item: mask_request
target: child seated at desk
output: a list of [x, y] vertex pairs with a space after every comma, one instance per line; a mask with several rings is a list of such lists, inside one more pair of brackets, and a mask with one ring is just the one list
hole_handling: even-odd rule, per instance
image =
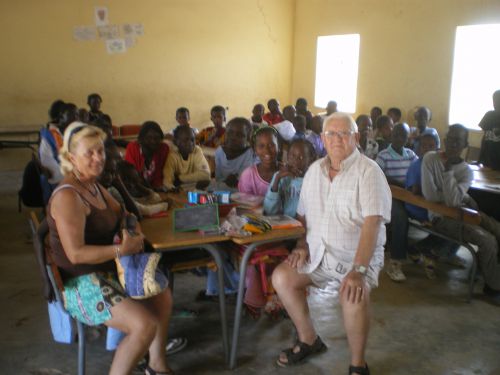
[[357, 117], [356, 122], [358, 126], [358, 131], [360, 135], [358, 148], [361, 153], [365, 155], [371, 159], [375, 159], [378, 153], [378, 144], [372, 137], [372, 124], [371, 119], [368, 115], [362, 114]]
[[168, 156], [163, 173], [164, 177], [163, 184], [169, 190], [174, 190], [180, 188], [187, 190], [194, 188], [204, 188], [210, 183], [210, 168], [201, 148], [195, 144], [195, 140], [193, 132], [191, 128], [187, 126], [179, 126], [174, 131], [174, 146]]
[[296, 115], [292, 122], [293, 126], [295, 130], [295, 134], [292, 139], [292, 140], [299, 139], [306, 139], [306, 126], [307, 122], [306, 121], [306, 117], [302, 115]]
[[253, 107], [252, 114], [252, 115], [250, 119], [251, 124], [253, 129], [256, 128], [269, 125], [263, 118], [265, 110], [265, 108], [263, 104], [257, 104]]
[[225, 131], [226, 130], [224, 126], [226, 119], [226, 112], [224, 106], [217, 105], [211, 108], [211, 119], [213, 126], [208, 127], [200, 131], [196, 138], [196, 143], [202, 146], [216, 148], [224, 143]]
[[[260, 128], [255, 131], [253, 137], [254, 149], [256, 154], [260, 161], [259, 163], [248, 168], [242, 174], [238, 186], [240, 192], [246, 193], [254, 195], [265, 196], [275, 173], [278, 169], [277, 155], [278, 157], [278, 135], [277, 130], [270, 126]], [[266, 304], [267, 300], [264, 294], [261, 279], [259, 272], [255, 266], [249, 265], [246, 275], [246, 291], [244, 301], [247, 310], [252, 317], [257, 318], [260, 316], [261, 310]], [[271, 276], [272, 270], [266, 270], [266, 276]], [[268, 309], [271, 314], [275, 315], [275, 309]], [[264, 246], [262, 250], [270, 248], [268, 246]]]
[[121, 179], [125, 187], [132, 197], [142, 216], [151, 216], [168, 209], [168, 204], [162, 200], [159, 194], [143, 185], [140, 176], [132, 164], [122, 160], [117, 163], [116, 169], [118, 175]]
[[277, 172], [274, 175], [264, 200], [264, 211], [265, 215], [273, 215], [284, 214], [294, 218], [295, 217], [304, 175], [309, 167], [316, 158], [316, 153], [312, 144], [308, 141], [301, 139], [296, 139], [290, 144], [287, 156], [287, 163]]
[[265, 196], [270, 183], [274, 174], [278, 168], [277, 160], [278, 152], [278, 131], [272, 127], [262, 127], [254, 131], [253, 139], [255, 155], [259, 158], [259, 163], [246, 168], [241, 175], [238, 184], [238, 191], [254, 195]]
[[[218, 147], [215, 152], [215, 175], [216, 179], [215, 184], [211, 183], [211, 188], [215, 190], [237, 190], [239, 177], [244, 170], [254, 164], [254, 153], [252, 149], [248, 144], [248, 133], [251, 128], [251, 124], [249, 120], [241, 117], [237, 117], [230, 120], [226, 126], [225, 138], [224, 144]], [[226, 279], [225, 286], [225, 294], [232, 294], [236, 293], [239, 280], [239, 276], [229, 260], [229, 257], [225, 257], [224, 268], [224, 275]], [[218, 287], [217, 274], [213, 271], [207, 269], [207, 282], [206, 291], [199, 292], [197, 296], [197, 300], [213, 300], [218, 294]]]
[[[159, 195], [152, 190], [143, 186], [140, 176], [133, 165], [121, 159], [116, 146], [111, 146], [106, 149], [106, 160], [102, 174], [99, 178], [99, 182], [107, 189], [112, 196], [130, 212], [134, 213], [138, 217], [149, 216], [168, 209], [168, 204], [162, 201]], [[132, 188], [136, 195], [141, 191], [142, 195], [148, 194], [147, 199], [137, 199], [128, 188]], [[137, 185], [141, 185], [142, 189], [138, 189]], [[121, 175], [125, 176], [126, 184]]]
[[273, 125], [281, 122], [285, 120], [284, 119], [282, 112], [281, 114], [280, 104], [278, 100], [273, 98], [269, 100], [267, 104], [269, 111], [268, 113], [264, 114], [263, 119], [267, 123], [272, 126]]
[[232, 189], [237, 190], [239, 177], [244, 170], [254, 164], [254, 153], [252, 149], [248, 144], [248, 132], [251, 127], [250, 121], [242, 117], [236, 117], [229, 121], [226, 127], [226, 134], [224, 144], [216, 149], [215, 154], [215, 176], [217, 189]]
[[156, 190], [160, 190], [164, 187], [162, 185], [164, 178], [163, 171], [169, 152], [169, 148], [167, 144], [163, 142], [164, 134], [159, 124], [153, 121], [147, 121], [143, 123], [139, 132], [137, 141], [130, 142], [126, 148], [125, 159], [134, 166], [147, 185]]
[[[182, 126], [187, 126], [191, 128], [195, 135], [199, 133], [198, 129], [191, 126], [190, 121], [190, 112], [188, 108], [184, 107], [179, 107], [176, 111], [176, 115], [175, 117], [177, 124], [174, 129], [177, 127]], [[173, 130], [172, 130], [167, 134], [164, 137], [170, 141], [173, 141]]]
[[326, 150], [322, 141], [321, 136], [323, 125], [323, 117], [318, 115], [312, 118], [311, 125], [311, 132], [306, 138], [314, 147], [317, 157], [320, 158], [324, 157], [326, 154]]
[[[405, 124], [397, 124], [392, 131], [392, 143], [385, 149], [379, 152], [376, 161], [384, 173], [389, 183], [402, 187], [405, 185], [407, 171], [411, 163], [418, 158], [412, 150], [404, 147], [408, 140], [409, 134], [409, 127]], [[402, 262], [406, 259], [407, 253], [408, 216], [403, 202], [393, 198], [391, 212], [391, 242], [389, 247], [391, 258], [386, 270], [386, 272], [393, 281], [401, 282], [407, 279], [402, 270]]]
[[440, 149], [440, 140], [438, 132], [435, 129], [428, 126], [431, 120], [432, 116], [431, 110], [426, 107], [419, 107], [414, 114], [414, 118], [416, 122], [416, 127], [410, 129], [411, 133], [409, 139], [409, 144], [415, 152], [419, 147], [420, 137], [426, 134], [430, 134], [434, 136], [437, 144], [437, 148]]
[[[422, 258], [424, 268], [426, 275], [429, 279], [436, 279], [436, 260], [441, 256], [445, 256], [449, 264], [465, 268], [466, 261], [457, 255], [458, 246], [431, 234], [410, 248], [410, 257], [414, 262], [418, 262]], [[408, 169], [406, 180], [405, 188], [416, 195], [422, 196], [421, 179], [422, 162], [423, 158], [428, 152], [437, 150], [437, 143], [433, 134], [425, 134], [420, 137], [419, 150], [419, 159], [413, 161]], [[423, 222], [429, 222], [428, 210], [405, 202], [405, 207], [410, 218]]]
[[388, 147], [391, 142], [391, 135], [393, 127], [393, 123], [391, 118], [387, 115], [383, 115], [378, 117], [375, 123], [376, 125], [376, 133], [375, 140], [378, 145], [378, 152], [380, 152]]

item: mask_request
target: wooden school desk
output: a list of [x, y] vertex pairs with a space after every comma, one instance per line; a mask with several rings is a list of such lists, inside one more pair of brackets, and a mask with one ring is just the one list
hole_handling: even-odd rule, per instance
[[242, 310], [246, 271], [249, 259], [257, 247], [264, 244], [292, 239], [297, 239], [305, 233], [305, 229], [302, 227], [297, 228], [273, 230], [262, 234], [258, 234], [247, 237], [237, 238], [232, 238], [233, 242], [239, 245], [248, 245], [245, 251], [240, 264], [240, 272], [236, 308], [234, 320], [233, 334], [229, 366], [232, 370], [236, 364], [236, 357]]
[[492, 193], [500, 194], [500, 171], [496, 171], [490, 168], [486, 167], [470, 166], [473, 170], [474, 178], [471, 188]]
[[40, 132], [41, 126], [32, 125], [28, 127], [15, 126], [5, 127], [0, 127], [0, 149], [7, 148], [21, 148], [26, 147], [35, 150], [34, 147], [40, 143]]
[[476, 201], [481, 211], [492, 217], [500, 221], [500, 172], [487, 167], [482, 167], [471, 165], [472, 171], [473, 169], [474, 178], [473, 182], [468, 192], [471, 197]]
[[223, 272], [223, 263], [220, 251], [216, 243], [230, 240], [225, 235], [202, 235], [197, 232], [190, 232], [174, 233], [173, 228], [173, 211], [169, 208], [168, 216], [159, 218], [146, 218], [141, 221], [141, 225], [143, 233], [157, 251], [165, 252], [170, 251], [186, 250], [196, 248], [201, 248], [209, 252], [216, 264], [218, 269], [217, 276], [218, 274], [219, 300], [224, 352], [226, 363], [229, 357], [229, 346], [225, 300]]

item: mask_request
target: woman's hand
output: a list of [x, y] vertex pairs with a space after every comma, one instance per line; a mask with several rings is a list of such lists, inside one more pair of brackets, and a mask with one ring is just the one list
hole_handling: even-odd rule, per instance
[[141, 232], [134, 235], [131, 235], [127, 230], [123, 229], [122, 232], [122, 242], [120, 251], [120, 255], [130, 255], [138, 253], [144, 251], [144, 236]]

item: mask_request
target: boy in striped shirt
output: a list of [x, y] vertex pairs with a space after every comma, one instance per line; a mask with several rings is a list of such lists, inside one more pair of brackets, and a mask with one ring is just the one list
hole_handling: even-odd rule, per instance
[[379, 152], [376, 159], [377, 164], [380, 166], [390, 184], [394, 184], [403, 187], [405, 184], [407, 171], [411, 163], [418, 158], [414, 151], [404, 146], [408, 140], [409, 134], [409, 126], [403, 123], [399, 123], [394, 126], [391, 138], [391, 144], [385, 149]]
[[[384, 173], [389, 183], [403, 187], [405, 186], [407, 171], [413, 161], [418, 159], [417, 155], [410, 149], [404, 147], [408, 140], [409, 134], [409, 127], [405, 124], [401, 123], [394, 126], [391, 138], [391, 144], [385, 149], [379, 152], [376, 161]], [[392, 203], [391, 218], [391, 240], [390, 249], [391, 259], [386, 271], [390, 278], [394, 281], [400, 282], [407, 279], [402, 271], [402, 262], [407, 258], [407, 249], [408, 216], [403, 202], [393, 199]]]

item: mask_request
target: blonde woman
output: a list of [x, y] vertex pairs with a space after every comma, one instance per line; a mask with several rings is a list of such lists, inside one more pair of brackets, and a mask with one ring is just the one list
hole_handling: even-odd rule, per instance
[[167, 364], [165, 352], [168, 325], [171, 313], [172, 299], [169, 289], [147, 300], [139, 301], [128, 298], [117, 280], [114, 260], [117, 256], [134, 254], [143, 251], [143, 241], [144, 237], [138, 228], [138, 235], [130, 236], [126, 230], [121, 230], [122, 242], [118, 245], [113, 244], [115, 235], [120, 232], [123, 213], [119, 204], [96, 180], [102, 172], [105, 161], [104, 139], [106, 135], [100, 129], [75, 121], [64, 132], [64, 143], [60, 152], [61, 168], [64, 178], [52, 195], [47, 208], [47, 218], [50, 230], [50, 243], [53, 258], [60, 270], [65, 287], [64, 294], [66, 308], [73, 317], [87, 324], [93, 325], [102, 324], [118, 329], [126, 334], [117, 349], [109, 373], [113, 374], [130, 374], [137, 363], [149, 349], [149, 364], [145, 374], [174, 374]]

